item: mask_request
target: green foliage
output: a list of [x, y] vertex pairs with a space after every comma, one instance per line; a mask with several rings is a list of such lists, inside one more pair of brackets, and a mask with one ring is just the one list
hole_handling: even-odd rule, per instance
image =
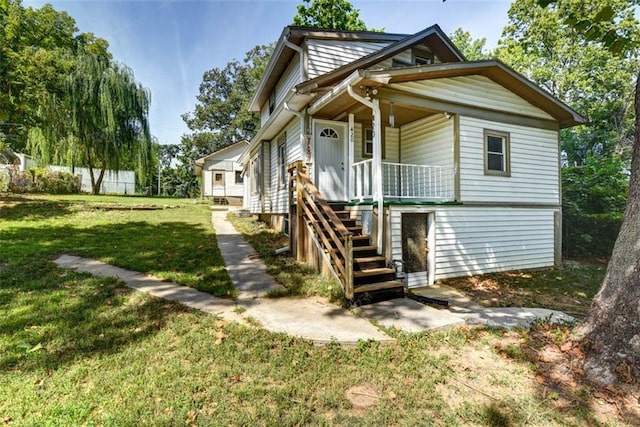
[[631, 3], [627, 0], [560, 0], [545, 8], [539, 6], [538, 0], [516, 0], [509, 9], [509, 23], [505, 28], [496, 53], [499, 58], [575, 109], [588, 117], [589, 125], [562, 131], [562, 143], [570, 164], [582, 164], [591, 152], [604, 157], [618, 152], [628, 155], [633, 133], [633, 83], [639, 64], [637, 57], [639, 44], [634, 42], [623, 55], [612, 52], [605, 41], [595, 38], [595, 32], [585, 37], [585, 32], [576, 27], [578, 22], [596, 22], [606, 34], [611, 28], [604, 18], [603, 10], [613, 12], [612, 19], [618, 32], [633, 40], [640, 40], [640, 27]]
[[83, 51], [88, 51], [105, 58], [110, 58], [107, 42], [89, 33], [78, 34], [74, 19], [65, 12], [56, 11], [49, 3], [39, 9], [23, 7], [20, 0], [3, 0], [4, 13], [0, 13], [0, 132], [16, 151], [22, 151], [26, 147], [27, 133], [31, 127], [43, 125], [43, 118], [37, 114], [43, 98], [51, 94], [60, 95], [64, 90], [64, 79], [73, 68], [76, 55]]
[[492, 58], [493, 52], [485, 50], [486, 38], [477, 39], [473, 39], [470, 33], [458, 27], [449, 37], [454, 44], [462, 53], [468, 61], [484, 60]]
[[76, 194], [80, 193], [81, 185], [80, 178], [70, 173], [54, 171], [44, 168], [38, 168], [25, 171], [13, 171], [5, 175], [4, 180], [5, 184], [0, 183], [0, 191], [4, 191], [12, 193], [36, 193], [59, 194]]
[[50, 94], [45, 98], [40, 112], [44, 125], [40, 128], [32, 128], [29, 134], [29, 148], [46, 164], [53, 162], [62, 162], [73, 165], [85, 164], [89, 167], [94, 194], [99, 192], [104, 173], [107, 169], [123, 171], [126, 162], [137, 165], [139, 182], [146, 178], [144, 173], [150, 161], [151, 143], [148, 121], [150, 92], [135, 81], [132, 70], [120, 64], [96, 55], [83, 54], [77, 57], [75, 66], [64, 82], [64, 92], [60, 94]]
[[345, 30], [364, 31], [368, 29], [359, 15], [359, 10], [354, 8], [350, 2], [345, 0], [303, 0], [303, 3], [297, 6], [297, 13], [293, 19], [293, 25], [326, 29]]
[[[241, 62], [235, 59], [226, 64], [225, 68], [214, 68], [204, 73], [197, 97], [197, 103], [194, 111], [183, 115], [183, 119], [191, 130], [196, 134], [208, 131], [209, 142], [221, 148], [243, 139], [251, 139], [259, 127], [259, 119], [257, 113], [249, 111], [248, 106], [273, 49], [273, 45], [264, 45], [255, 47], [246, 53], [245, 57]], [[187, 138], [199, 138], [196, 136], [187, 136]]]
[[583, 166], [566, 167], [562, 169], [563, 179], [563, 241], [565, 254], [572, 256], [585, 256], [608, 257], [611, 253], [620, 228], [626, 203], [629, 183], [629, 177], [625, 170], [621, 161], [613, 157], [599, 159], [594, 157], [589, 157]]

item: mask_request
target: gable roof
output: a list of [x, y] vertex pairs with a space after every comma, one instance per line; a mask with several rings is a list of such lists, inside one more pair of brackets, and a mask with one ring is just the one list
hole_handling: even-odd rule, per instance
[[342, 40], [387, 42], [394, 43], [409, 36], [405, 34], [386, 33], [367, 31], [354, 31], [323, 29], [294, 26], [287, 26], [283, 30], [279, 38], [269, 61], [252, 99], [249, 104], [249, 111], [258, 111], [267, 99], [281, 75], [289, 64], [290, 60], [297, 53], [292, 46], [300, 46], [306, 38], [329, 40]]
[[[367, 86], [378, 89], [381, 94], [385, 93], [386, 87], [399, 96], [404, 92], [396, 88], [393, 84], [475, 75], [484, 76], [552, 116], [561, 128], [587, 123], [587, 119], [565, 104], [526, 78], [498, 60], [436, 64], [374, 70], [356, 70], [334, 87], [321, 96], [314, 99], [308, 110], [312, 115], [321, 110], [326, 110], [327, 106], [341, 99], [343, 104], [338, 103], [340, 111], [345, 109], [345, 103], [356, 103], [347, 93], [347, 86], [357, 87], [362, 86]], [[449, 110], [459, 103], [449, 101], [448, 104], [442, 104], [439, 108]], [[436, 105], [441, 100], [431, 99], [431, 104]], [[328, 112], [329, 116], [335, 115], [336, 111]]]
[[198, 159], [193, 163], [195, 164], [194, 173], [198, 176], [205, 162], [209, 159], [239, 148], [246, 148], [250, 143], [246, 140], [242, 140], [216, 151]]
[[344, 65], [332, 71], [302, 83], [296, 86], [296, 90], [300, 93], [308, 93], [320, 88], [326, 87], [334, 84], [343, 79], [354, 71], [360, 69], [364, 69], [394, 56], [405, 50], [422, 43], [428, 42], [434, 53], [446, 62], [460, 62], [465, 61], [465, 57], [454, 45], [437, 24], [412, 35], [406, 37], [388, 46], [352, 62]]
[[567, 105], [507, 65], [497, 60], [488, 60], [457, 63], [436, 64], [432, 65], [409, 67], [381, 70], [362, 70], [361, 75], [364, 79], [386, 84], [399, 83], [420, 80], [473, 75], [482, 75], [497, 83], [554, 117], [558, 122], [561, 128], [587, 123], [587, 119]]

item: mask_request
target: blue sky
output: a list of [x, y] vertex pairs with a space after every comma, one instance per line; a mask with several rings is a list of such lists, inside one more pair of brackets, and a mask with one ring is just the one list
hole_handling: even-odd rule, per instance
[[[215, 67], [222, 67], [234, 58], [241, 60], [246, 52], [256, 45], [269, 43], [276, 40], [285, 25], [290, 24], [300, 0], [48, 0], [23, 0], [23, 5], [37, 7], [49, 2], [58, 10], [65, 10], [74, 18], [81, 32], [89, 32], [106, 39], [115, 58], [132, 68], [138, 81], [151, 90], [152, 100], [150, 115], [151, 130], [161, 143], [179, 143], [181, 135], [189, 132], [180, 115], [194, 109], [199, 86], [204, 72]], [[474, 38], [486, 37], [488, 46], [493, 48], [507, 22], [507, 12], [511, 2], [506, 0], [426, 0], [352, 0], [352, 4], [358, 9], [367, 26], [398, 33], [414, 33], [436, 23], [448, 34], [460, 27], [471, 33]]]

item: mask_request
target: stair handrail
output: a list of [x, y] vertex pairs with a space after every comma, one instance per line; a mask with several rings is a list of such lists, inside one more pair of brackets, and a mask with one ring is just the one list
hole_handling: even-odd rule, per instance
[[[347, 299], [353, 299], [354, 295], [353, 288], [353, 233], [349, 231], [324, 198], [305, 172], [302, 162], [298, 161], [288, 167], [293, 184], [294, 177], [296, 184], [295, 190], [297, 194], [296, 200], [301, 202], [298, 207], [306, 217], [334, 264], [336, 268]], [[333, 250], [332, 243], [337, 247]], [[327, 231], [328, 238], [323, 231]], [[314, 219], [314, 213], [318, 219]]]

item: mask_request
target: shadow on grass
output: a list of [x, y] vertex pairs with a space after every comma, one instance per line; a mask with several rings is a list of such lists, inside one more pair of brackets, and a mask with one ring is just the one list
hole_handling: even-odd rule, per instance
[[156, 224], [140, 221], [132, 222], [101, 224], [85, 228], [69, 225], [30, 227], [24, 227], [3, 231], [0, 248], [0, 261], [5, 262], [38, 258], [50, 258], [63, 253], [99, 259], [108, 263], [135, 271], [151, 273], [187, 286], [218, 296], [227, 296], [233, 293], [233, 288], [224, 266], [215, 235], [203, 226], [180, 222], [164, 222]]
[[58, 269], [51, 263], [44, 260], [8, 264], [0, 273], [0, 306], [4, 307], [5, 315], [0, 316], [0, 344], [4, 347], [0, 353], [0, 372], [16, 369], [23, 370], [54, 370], [77, 359], [100, 354], [111, 354], [149, 338], [162, 328], [170, 314], [190, 311], [179, 304], [146, 297], [141, 294], [135, 294], [115, 279], [94, 278], [88, 275]]
[[0, 219], [9, 220], [32, 221], [42, 220], [65, 216], [73, 213], [72, 207], [72, 203], [65, 201], [37, 200], [26, 197], [14, 196], [4, 196], [0, 198]]
[[586, 382], [582, 368], [584, 360], [580, 344], [571, 340], [573, 325], [551, 325], [547, 323], [535, 323], [525, 333], [524, 338], [518, 348], [503, 349], [508, 356], [517, 360], [523, 361], [532, 366], [536, 375], [537, 391], [541, 401], [546, 401], [558, 411], [573, 413], [584, 421], [585, 425], [603, 425], [603, 420], [611, 419], [613, 413], [617, 413], [618, 417], [630, 425], [640, 425], [640, 413], [637, 409], [637, 398], [622, 390], [598, 390]]

